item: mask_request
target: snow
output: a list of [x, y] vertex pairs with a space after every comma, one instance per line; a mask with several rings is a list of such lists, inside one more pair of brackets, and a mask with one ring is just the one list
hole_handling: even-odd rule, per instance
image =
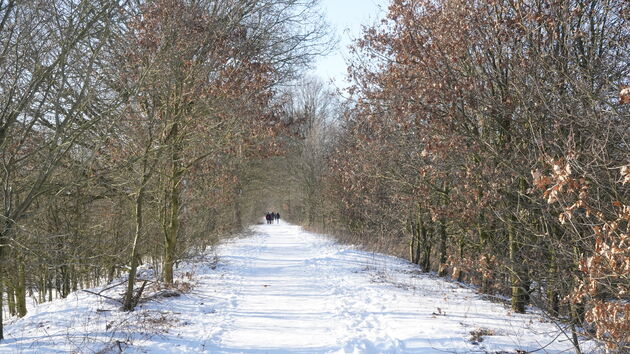
[[[22, 319], [9, 319], [5, 324], [5, 340], [0, 345], [0, 352], [117, 352], [121, 350], [131, 353], [209, 352], [216, 353], [383, 353], [508, 352], [539, 350], [548, 353], [573, 352], [570, 342], [557, 326], [545, 320], [534, 310], [529, 315], [514, 314], [502, 304], [486, 301], [472, 289], [419, 272], [416, 267], [398, 258], [366, 252], [353, 247], [336, 244], [332, 239], [303, 231], [300, 227], [281, 222], [281, 224], [252, 226], [249, 236], [228, 240], [196, 261], [180, 265], [178, 271], [180, 284], [193, 284], [192, 290], [178, 297], [158, 297], [142, 304], [132, 313], [121, 312], [117, 302], [82, 291], [76, 292], [67, 298], [36, 306]], [[123, 291], [124, 284], [101, 293], [118, 299]], [[583, 342], [582, 347], [588, 352], [598, 350], [594, 342]], [[480, 341], [472, 340], [471, 331], [485, 332]], [[144, 278], [151, 273], [146, 268]]]

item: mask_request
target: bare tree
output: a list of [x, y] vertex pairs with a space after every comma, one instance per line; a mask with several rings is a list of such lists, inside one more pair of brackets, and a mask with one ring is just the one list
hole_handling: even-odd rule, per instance
[[[93, 2], [87, 1], [60, 1], [53, 4], [40, 1], [25, 2], [3, 1], [0, 6], [0, 74], [2, 78], [0, 86], [0, 147], [2, 170], [1, 177], [3, 206], [0, 230], [0, 263], [5, 266], [9, 247], [13, 247], [14, 252], [19, 252], [11, 242], [15, 231], [28, 213], [36, 200], [51, 190], [46, 184], [54, 174], [63, 159], [71, 153], [83, 134], [99, 123], [103, 115], [95, 97], [98, 85], [97, 74], [98, 61], [118, 4], [114, 1]], [[19, 297], [24, 297], [24, 292], [20, 288]], [[20, 315], [26, 311], [21, 304]]]

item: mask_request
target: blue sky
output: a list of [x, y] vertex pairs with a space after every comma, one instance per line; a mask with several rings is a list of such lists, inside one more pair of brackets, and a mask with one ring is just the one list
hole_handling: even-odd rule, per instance
[[337, 34], [339, 41], [337, 49], [325, 57], [319, 59], [316, 63], [314, 74], [318, 76], [326, 82], [333, 81], [334, 85], [338, 87], [346, 87], [345, 78], [347, 65], [345, 61], [349, 56], [349, 52], [346, 47], [351, 44], [353, 39], [361, 37], [361, 25], [370, 25], [376, 22], [385, 16], [390, 0], [322, 0], [321, 5], [333, 29]]

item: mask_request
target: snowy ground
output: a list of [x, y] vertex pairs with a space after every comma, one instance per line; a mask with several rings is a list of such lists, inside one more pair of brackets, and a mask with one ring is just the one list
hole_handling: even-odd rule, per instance
[[[120, 312], [117, 302], [84, 292], [76, 292], [66, 299], [36, 306], [24, 319], [11, 319], [5, 323], [5, 341], [0, 344], [0, 352], [110, 352], [169, 353], [174, 352], [253, 353], [283, 352], [302, 353], [336, 352], [341, 353], [385, 353], [501, 352], [534, 351], [556, 353], [573, 351], [570, 343], [557, 327], [534, 314], [522, 315], [513, 314], [503, 305], [486, 301], [469, 289], [420, 273], [407, 262], [392, 257], [364, 252], [347, 246], [340, 246], [325, 237], [305, 232], [298, 227], [282, 223], [278, 225], [260, 225], [252, 228], [253, 236], [231, 240], [218, 248], [219, 263], [213, 264], [213, 253], [196, 263], [183, 265], [180, 270], [181, 280], [196, 283], [192, 291], [179, 297], [160, 298], [143, 304], [133, 313]], [[122, 286], [102, 292], [106, 296], [119, 298]], [[486, 334], [474, 341], [470, 333], [475, 331]], [[594, 343], [584, 343], [587, 352], [594, 350]]]

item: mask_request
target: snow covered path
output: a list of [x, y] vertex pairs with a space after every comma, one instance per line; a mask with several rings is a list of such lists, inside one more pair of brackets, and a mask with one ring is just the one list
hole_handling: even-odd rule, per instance
[[[296, 353], [338, 352], [343, 353], [413, 353], [530, 351], [545, 347], [541, 352], [572, 352], [570, 343], [555, 326], [534, 315], [515, 315], [502, 305], [483, 300], [471, 290], [418, 272], [411, 264], [397, 258], [370, 253], [339, 245], [324, 237], [305, 232], [299, 227], [282, 223], [278, 225], [261, 225], [253, 227], [253, 236], [231, 240], [218, 248], [219, 262], [217, 268], [202, 264], [191, 264], [183, 267], [182, 272], [193, 272], [197, 284], [191, 293], [145, 304], [132, 314], [118, 312], [114, 303], [80, 292], [66, 299], [38, 306], [25, 318], [6, 324], [7, 341], [0, 345], [0, 351], [72, 351], [91, 352], [106, 348], [129, 352]], [[471, 332], [480, 329], [490, 334], [477, 341], [471, 340]], [[145, 325], [122, 326], [135, 320]]]

